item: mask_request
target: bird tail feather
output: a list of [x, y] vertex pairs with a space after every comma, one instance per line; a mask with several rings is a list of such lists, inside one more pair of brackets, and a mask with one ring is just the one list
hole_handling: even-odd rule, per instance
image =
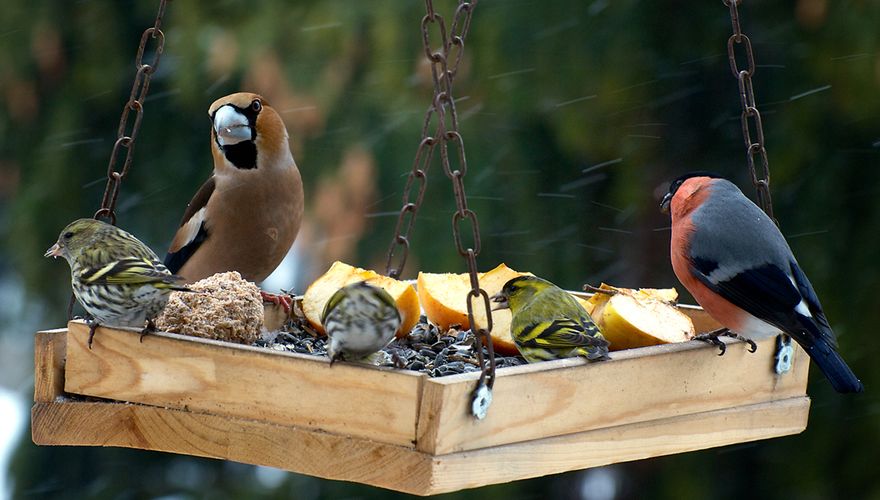
[[836, 391], [842, 393], [852, 393], [863, 392], [864, 388], [863, 385], [836, 350], [824, 339], [817, 339], [815, 343], [807, 348], [807, 352], [819, 368], [828, 379]]

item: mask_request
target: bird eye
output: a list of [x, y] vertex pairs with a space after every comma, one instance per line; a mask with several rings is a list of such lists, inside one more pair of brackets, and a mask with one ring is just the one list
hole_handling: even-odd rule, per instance
[[255, 99], [251, 104], [251, 108], [256, 112], [260, 112], [262, 108], [262, 104], [260, 100], [259, 99]]
[[73, 232], [65, 232], [63, 236], [64, 239], [67, 240], [71, 239], [73, 235]]

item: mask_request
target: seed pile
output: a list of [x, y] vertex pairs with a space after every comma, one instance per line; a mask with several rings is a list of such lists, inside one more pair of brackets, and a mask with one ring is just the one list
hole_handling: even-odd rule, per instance
[[[383, 349], [385, 355], [375, 364], [422, 372], [434, 377], [479, 371], [479, 363], [473, 347], [475, 342], [474, 334], [469, 330], [450, 329], [444, 333], [422, 316], [408, 337], [396, 339]], [[318, 356], [326, 356], [326, 338], [315, 335], [308, 326], [301, 321], [291, 321], [275, 338], [258, 340], [255, 345], [278, 350]], [[496, 353], [495, 359], [497, 368], [520, 365], [526, 362], [518, 356], [503, 356]], [[488, 360], [488, 351], [483, 347], [484, 358]]]

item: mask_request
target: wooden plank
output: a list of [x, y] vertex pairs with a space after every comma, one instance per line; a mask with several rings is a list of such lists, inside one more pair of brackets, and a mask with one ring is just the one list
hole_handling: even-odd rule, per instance
[[50, 402], [63, 394], [64, 380], [64, 370], [67, 328], [36, 332], [35, 339], [34, 359], [35, 363], [34, 396], [34, 402]]
[[800, 433], [807, 427], [810, 399], [802, 396], [783, 400], [602, 429], [562, 436], [435, 457], [431, 489], [422, 494], [434, 494], [500, 483], [628, 461], [638, 460]]
[[469, 414], [470, 400], [479, 374], [471, 373], [426, 380], [421, 407], [417, 445], [420, 451], [437, 455], [633, 423], [790, 398], [805, 395], [809, 359], [802, 350], [796, 349], [791, 372], [778, 376], [772, 372], [775, 336], [756, 338], [758, 352], [749, 354], [744, 343], [736, 341], [728, 344], [727, 354], [719, 357], [717, 348], [698, 342], [661, 345], [615, 352], [610, 362], [588, 363], [581, 359], [567, 359], [503, 369], [497, 372], [492, 405], [485, 420], [479, 422]]
[[408, 448], [318, 431], [248, 419], [133, 404], [106, 402], [68, 402], [36, 403], [32, 409], [32, 439], [39, 445], [111, 446], [142, 449], [229, 460], [252, 464], [276, 467], [322, 478], [350, 481], [415, 493], [429, 489], [431, 458]]
[[164, 333], [147, 335], [141, 343], [138, 332], [101, 328], [96, 332], [92, 349], [87, 348], [88, 327], [83, 322], [70, 322], [69, 327], [64, 391], [71, 393], [259, 420], [371, 439], [387, 443], [410, 446], [414, 443], [422, 375], [407, 371], [359, 366], [343, 363], [331, 367], [326, 359]]
[[809, 398], [797, 397], [792, 399], [670, 418], [434, 457], [408, 448], [288, 426], [232, 417], [124, 403], [59, 401], [35, 404], [32, 410], [33, 441], [40, 445], [114, 446], [145, 449], [224, 459], [275, 467], [329, 479], [353, 481], [420, 495], [429, 495], [619, 462], [641, 459], [798, 433], [806, 427], [809, 405]]

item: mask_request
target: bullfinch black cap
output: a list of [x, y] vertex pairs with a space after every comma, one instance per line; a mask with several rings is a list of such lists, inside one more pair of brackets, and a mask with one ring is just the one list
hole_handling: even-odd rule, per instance
[[667, 193], [660, 202], [660, 209], [662, 213], [668, 214], [671, 201], [680, 186], [688, 179], [696, 177], [725, 178], [721, 175], [714, 172], [706, 171], [694, 171], [682, 175], [675, 179], [671, 182]]

